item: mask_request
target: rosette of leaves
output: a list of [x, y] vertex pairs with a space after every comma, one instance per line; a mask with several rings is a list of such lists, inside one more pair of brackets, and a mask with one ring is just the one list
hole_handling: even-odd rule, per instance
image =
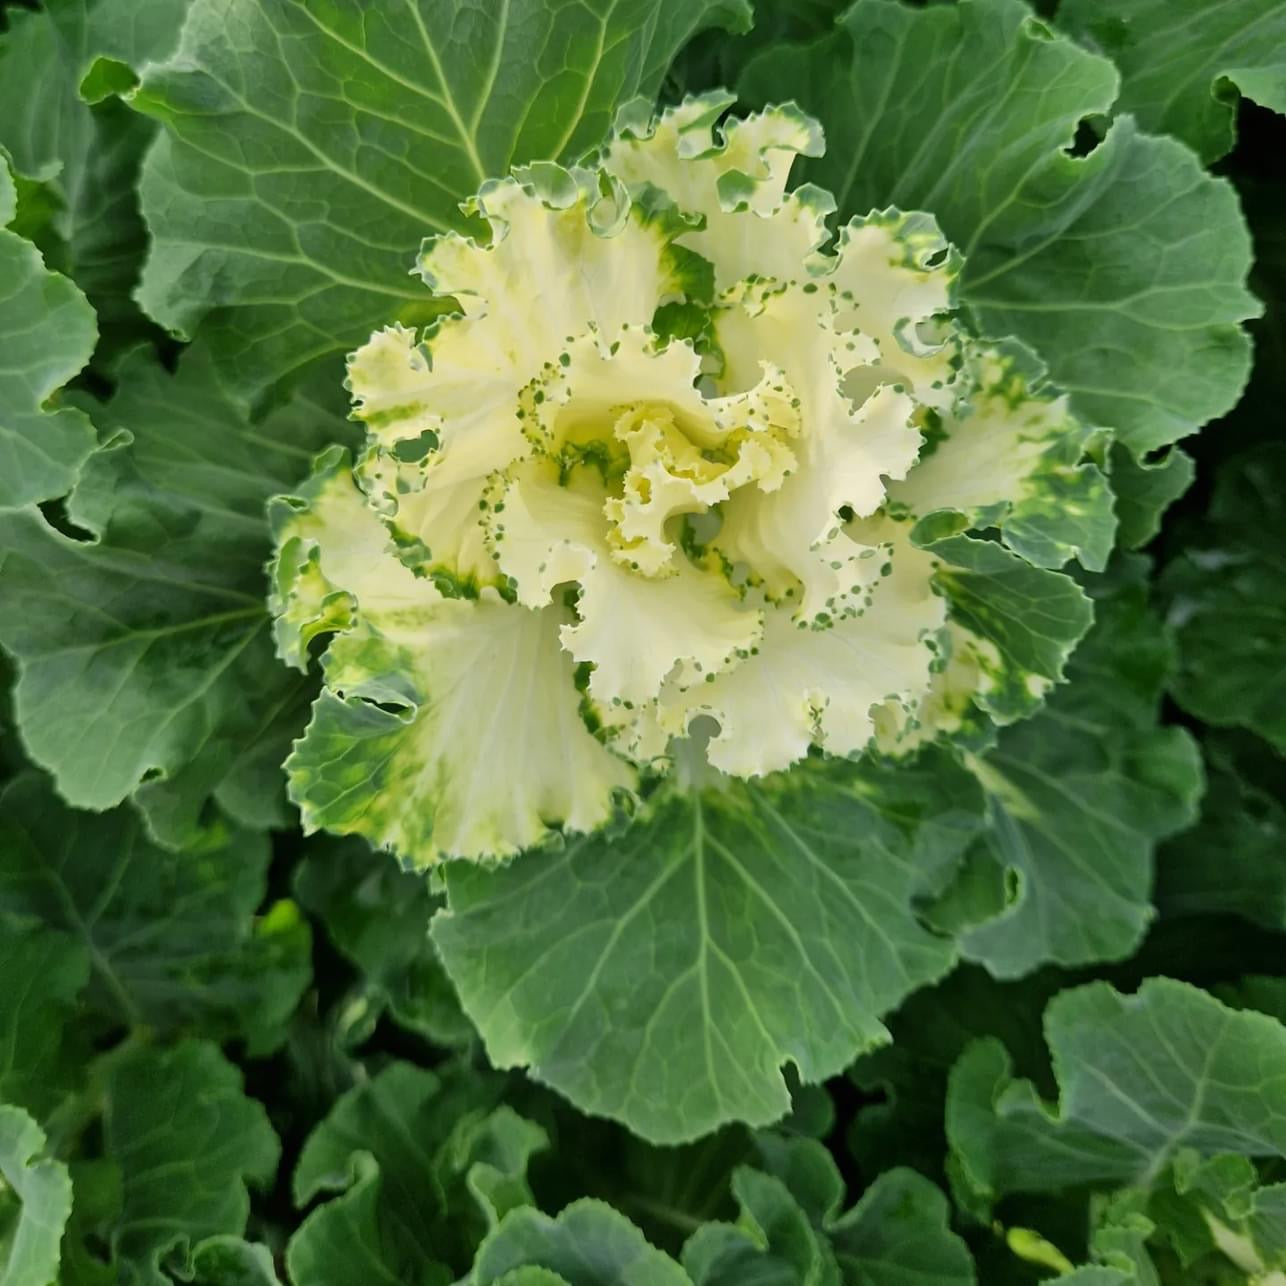
[[812, 185], [785, 191], [793, 160], [823, 151], [821, 126], [789, 104], [719, 125], [732, 97], [712, 92], [663, 113], [628, 106], [593, 163], [573, 168], [541, 162], [485, 184], [466, 209], [487, 227], [476, 239], [451, 231], [426, 240], [418, 264], [425, 284], [454, 308], [422, 332], [393, 324], [349, 357], [348, 381], [367, 441], [356, 459], [334, 450], [298, 494], [277, 502], [273, 605], [281, 656], [303, 668], [313, 640], [326, 635], [324, 690], [286, 768], [307, 828], [360, 833], [418, 867], [448, 856], [503, 859], [561, 832], [592, 832], [640, 794], [780, 772], [810, 755], [903, 754], [943, 734], [1028, 714], [1061, 674], [1067, 653], [1091, 620], [1087, 600], [1059, 569], [1072, 557], [1100, 569], [1111, 547], [1114, 522], [1105, 478], [1086, 456], [1090, 435], [1021, 347], [977, 342], [954, 313], [959, 259], [927, 214], [886, 209], [849, 219], [830, 240], [831, 196]]

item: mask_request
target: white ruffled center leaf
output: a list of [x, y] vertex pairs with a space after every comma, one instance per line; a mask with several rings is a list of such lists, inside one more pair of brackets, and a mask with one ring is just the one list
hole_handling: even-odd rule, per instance
[[[685, 763], [684, 780], [778, 772], [810, 752], [897, 751], [962, 726], [974, 695], [1008, 713], [1023, 692], [1043, 691], [1060, 658], [1046, 648], [1026, 674], [1022, 642], [1004, 639], [979, 569], [957, 532], [970, 523], [996, 525], [1014, 554], [1047, 567], [1100, 543], [1055, 512], [1054, 487], [1096, 513], [1095, 478], [1080, 461], [1086, 433], [1007, 356], [977, 348], [950, 317], [959, 262], [928, 216], [888, 210], [850, 221], [825, 250], [831, 199], [813, 188], [786, 190], [794, 158], [821, 152], [821, 128], [791, 106], [720, 125], [728, 95], [694, 98], [657, 118], [632, 106], [592, 165], [569, 170], [543, 163], [485, 184], [469, 208], [490, 230], [476, 240], [450, 233], [426, 241], [418, 265], [425, 284], [457, 309], [422, 333], [390, 326], [350, 357], [348, 381], [368, 442], [354, 467], [331, 455], [300, 495], [279, 506], [273, 603], [282, 655], [304, 666], [311, 640], [329, 632], [325, 693], [288, 767], [307, 824], [363, 833], [421, 865], [444, 855], [502, 857], [555, 832], [600, 826], [642, 777]], [[969, 601], [957, 620], [952, 585]]]

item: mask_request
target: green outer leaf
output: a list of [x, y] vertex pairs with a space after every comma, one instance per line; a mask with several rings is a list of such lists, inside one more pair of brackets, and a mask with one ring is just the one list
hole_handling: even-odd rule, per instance
[[282, 1286], [274, 1266], [272, 1254], [266, 1246], [249, 1242], [237, 1237], [223, 1235], [207, 1238], [192, 1249], [192, 1286]]
[[839, 1286], [838, 1268], [827, 1240], [811, 1226], [807, 1215], [779, 1177], [743, 1166], [734, 1171], [730, 1188], [741, 1212], [736, 1225], [714, 1222], [701, 1225], [684, 1244], [681, 1264], [695, 1286], [774, 1286], [778, 1283], [803, 1282]]
[[1159, 532], [1164, 512], [1190, 488], [1195, 475], [1195, 465], [1192, 457], [1178, 447], [1170, 448], [1159, 461], [1137, 460], [1120, 443], [1112, 446], [1110, 475], [1118, 521], [1118, 543], [1121, 548], [1131, 550], [1144, 546]]
[[1251, 1156], [1286, 1156], [1286, 1027], [1261, 1013], [1230, 1010], [1208, 994], [1184, 983], [1158, 978], [1145, 981], [1135, 996], [1122, 996], [1102, 981], [1064, 991], [1049, 1004], [1044, 1025], [1062, 1095], [1056, 1113], [1039, 1100], [1030, 1082], [1010, 1080], [1008, 1055], [996, 1040], [982, 1040], [969, 1048], [952, 1071], [946, 1125], [962, 1190], [988, 1202], [1012, 1192], [1043, 1192], [1092, 1183], [1149, 1185], [1182, 1147], [1207, 1155], [1225, 1151]]
[[1251, 735], [1214, 734], [1206, 736], [1203, 747], [1209, 780], [1198, 825], [1167, 843], [1159, 855], [1155, 901], [1163, 916], [1234, 914], [1272, 930], [1286, 931], [1286, 807], [1280, 793], [1282, 762], [1269, 746]]
[[602, 834], [526, 854], [499, 870], [448, 864], [449, 909], [435, 916], [432, 936], [495, 1065], [523, 1065], [586, 1111], [614, 1117], [650, 1141], [674, 1142], [693, 1138], [731, 1119], [765, 1125], [790, 1107], [780, 1064], [791, 1060], [804, 1081], [822, 1080], [888, 1037], [879, 1019], [915, 987], [942, 975], [953, 961], [952, 946], [919, 926], [910, 902], [959, 852], [976, 823], [977, 792], [947, 757], [929, 754], [916, 765], [808, 765], [788, 775], [701, 796], [662, 797], [623, 835]]
[[742, 0], [602, 0], [552, 6], [540, 0], [478, 6], [458, 0], [387, 0], [359, 9], [313, 0], [193, 0], [179, 50], [170, 62], [150, 67], [132, 104], [165, 125], [145, 165], [140, 195], [154, 244], [138, 296], [147, 312], [170, 329], [189, 335], [208, 313], [211, 345], [240, 388], [254, 394], [317, 357], [350, 350], [384, 322], [425, 322], [444, 306], [407, 278], [422, 236], [467, 225], [457, 204], [515, 163], [577, 156], [600, 142], [620, 101], [654, 92], [675, 49], [696, 31], [711, 24], [748, 26], [750, 6]]
[[1286, 672], [1281, 665], [1281, 641], [1286, 635], [1286, 545], [1280, 518], [1280, 499], [1286, 483], [1286, 445], [1269, 443], [1223, 464], [1204, 530], [1197, 531], [1181, 554], [1166, 567], [1161, 583], [1179, 647], [1179, 664], [1173, 687], [1175, 698], [1187, 711], [1217, 726], [1239, 725], [1250, 729], [1286, 754]]
[[1157, 1226], [1157, 1240], [1168, 1240], [1184, 1268], [1214, 1271], [1209, 1264], [1231, 1261], [1252, 1280], [1258, 1280], [1268, 1271], [1286, 1268], [1286, 1185], [1263, 1185], [1255, 1165], [1243, 1156], [1221, 1155], [1202, 1162], [1194, 1152], [1180, 1152], [1171, 1171], [1172, 1186], [1167, 1184], [1147, 1203], [1147, 1215]]
[[973, 1286], [976, 1280], [972, 1259], [964, 1242], [950, 1230], [950, 1207], [938, 1187], [910, 1169], [892, 1169], [880, 1175], [853, 1208], [830, 1225], [828, 1231], [846, 1282], [868, 1283], [872, 1286], [918, 1286], [926, 1281], [938, 1286]]
[[272, 656], [263, 566], [271, 546], [263, 507], [269, 495], [307, 470], [312, 448], [344, 430], [333, 401], [310, 386], [258, 425], [224, 391], [200, 347], [188, 350], [174, 376], [141, 349], [122, 364], [120, 391], [105, 406], [83, 398], [112, 441], [89, 461], [68, 506], [72, 520], [99, 538], [90, 542], [64, 536], [35, 511], [0, 516], [0, 588], [12, 608], [0, 620], [0, 642], [17, 660], [15, 711], [29, 755], [54, 774], [62, 795], [77, 806], [106, 809], [137, 790], [154, 834], [170, 845], [191, 843], [209, 820], [209, 799], [247, 825], [264, 826], [287, 822], [280, 763], [305, 720], [311, 682], [282, 669]]
[[313, 1286], [336, 1286], [376, 1279], [392, 1282], [445, 1283], [467, 1268], [477, 1243], [510, 1207], [532, 1202], [524, 1174], [531, 1155], [545, 1146], [545, 1132], [498, 1101], [504, 1082], [462, 1065], [445, 1069], [443, 1076], [403, 1063], [392, 1063], [375, 1077], [344, 1094], [307, 1140], [292, 1179], [294, 1202], [301, 1208], [320, 1193], [341, 1193], [314, 1210], [291, 1240], [287, 1255], [293, 1280]]
[[136, 67], [165, 56], [174, 48], [188, 0], [49, 0], [38, 13], [6, 13], [9, 28], [0, 38], [0, 142], [9, 150], [19, 171], [33, 178], [55, 178], [70, 223], [89, 209], [80, 198], [80, 187], [87, 182], [94, 148], [96, 116], [80, 96], [80, 83], [100, 55]]
[[1048, 1059], [1041, 1028], [1041, 1012], [1061, 981], [1055, 971], [1042, 971], [1015, 983], [999, 983], [978, 966], [961, 966], [941, 982], [914, 994], [890, 1019], [891, 1044], [859, 1059], [847, 1073], [859, 1089], [882, 1100], [859, 1109], [848, 1134], [848, 1147], [864, 1173], [876, 1173], [890, 1166], [906, 1165], [933, 1176], [940, 1174], [946, 1145], [943, 1116], [949, 1072], [967, 1045], [981, 1035], [1000, 1038], [1022, 1072], [1048, 1080]]
[[1110, 57], [1122, 73], [1122, 90], [1118, 110], [1134, 113], [1146, 129], [1173, 134], [1194, 149], [1208, 165], [1229, 151], [1235, 143], [1235, 100], [1226, 92], [1229, 84], [1254, 101], [1277, 112], [1286, 112], [1286, 11], [1274, 0], [1103, 0], [1062, 0], [1058, 12], [1059, 25]]
[[[19, 670], [14, 709], [31, 759], [53, 773], [64, 796], [79, 808], [110, 809], [150, 778], [183, 782], [184, 800], [177, 814], [160, 819], [160, 836], [179, 844], [193, 838], [202, 806], [261, 723], [260, 709], [274, 710], [284, 688], [296, 687], [306, 699], [307, 686], [276, 671], [265, 605], [251, 592], [218, 583], [234, 568], [209, 563], [200, 539], [184, 538], [184, 518], [158, 512], [158, 546], [153, 553], [66, 538], [35, 512], [0, 516], [0, 579], [13, 610], [0, 623], [0, 642], [13, 654]], [[242, 736], [227, 736], [229, 722]]]
[[1138, 1286], [1138, 1278], [1114, 1268], [1098, 1267], [1085, 1267], [1051, 1280], [1051, 1286]]
[[90, 108], [81, 97], [81, 82], [100, 55], [112, 59], [118, 74], [115, 90], [126, 90], [134, 77], [124, 68], [165, 56], [175, 45], [188, 0], [50, 0], [39, 13], [8, 12], [9, 30], [0, 37], [0, 146], [8, 149], [20, 173], [44, 180], [55, 205], [53, 228], [60, 242], [58, 268], [74, 278], [100, 316], [99, 361], [145, 331], [142, 315], [130, 297], [148, 247], [135, 190], [143, 155], [156, 127], [115, 100]]
[[[1037, 709], [1048, 687], [1061, 680], [1069, 653], [1088, 629], [1093, 618], [1089, 600], [1070, 576], [1033, 566], [995, 542], [953, 533], [958, 516], [945, 512], [918, 523], [911, 538], [944, 562], [935, 575], [935, 582], [951, 603], [951, 616], [972, 633], [993, 644], [999, 655], [999, 665], [983, 663], [989, 685], [975, 699], [997, 722], [1008, 723]], [[949, 534], [937, 536], [938, 527], [945, 526]]]
[[398, 1221], [387, 1215], [381, 1169], [369, 1151], [355, 1153], [349, 1162], [346, 1192], [322, 1205], [305, 1217], [287, 1245], [286, 1259], [290, 1281], [309, 1286], [368, 1286], [377, 1283], [389, 1286], [447, 1286], [453, 1280], [449, 1268], [431, 1258], [431, 1246], [419, 1245], [413, 1232], [402, 1229]]
[[597, 1201], [581, 1200], [567, 1207], [554, 1220], [531, 1208], [512, 1211], [480, 1246], [469, 1286], [497, 1286], [501, 1282], [543, 1282], [551, 1278], [506, 1276], [523, 1268], [542, 1268], [572, 1286], [690, 1286], [690, 1279], [672, 1259], [650, 1245], [636, 1227], [609, 1206]]
[[[56, 1279], [59, 1262], [59, 1244], [72, 1207], [72, 1189], [66, 1166], [58, 1161], [40, 1158], [46, 1142], [43, 1132], [27, 1114], [16, 1107], [0, 1104], [0, 1209], [4, 1218], [7, 1255], [0, 1267], [0, 1286], [50, 1286]], [[12, 1199], [4, 1189], [9, 1189], [22, 1207], [15, 1216], [5, 1209]]]
[[[118, 1273], [100, 1257], [99, 1250], [109, 1246], [113, 1229], [120, 1215], [122, 1195], [120, 1168], [104, 1156], [84, 1160], [72, 1160], [69, 1165], [73, 1194], [72, 1212], [63, 1237], [59, 1286], [118, 1286]], [[84, 1100], [75, 1106], [83, 1108]]]
[[1096, 584], [1098, 623], [1069, 665], [1068, 683], [1052, 693], [1044, 710], [1030, 720], [1001, 731], [995, 747], [971, 761], [989, 797], [990, 826], [977, 845], [1017, 885], [1001, 914], [961, 933], [961, 952], [1000, 977], [1018, 977], [1046, 961], [1071, 966], [1127, 956], [1137, 945], [1154, 913], [1149, 900], [1155, 844], [1194, 821], [1204, 782], [1198, 746], [1184, 729], [1158, 725], [1161, 691], [1173, 664], [1173, 649], [1157, 618], [1148, 610], [1144, 559], [1118, 565], [1107, 585]]
[[1128, 119], [1118, 120], [1102, 143], [1085, 158], [1065, 154], [1080, 121], [1108, 110], [1118, 83], [1112, 66], [1037, 23], [1021, 0], [970, 0], [916, 10], [891, 0], [858, 0], [833, 36], [812, 46], [781, 47], [754, 59], [738, 86], [755, 103], [794, 97], [819, 116], [828, 134], [827, 156], [807, 164], [801, 176], [835, 192], [842, 217], [892, 205], [929, 211], [966, 257], [960, 293], [988, 335], [1017, 335], [1040, 354], [1084, 421], [1112, 427], [1136, 455], [1172, 441], [1227, 410], [1240, 393], [1249, 367], [1249, 342], [1236, 326], [1259, 308], [1243, 287], [1251, 253], [1232, 187], [1203, 173], [1194, 157], [1173, 140], [1140, 137]]
[[[87, 364], [98, 334], [94, 312], [80, 290], [66, 278], [48, 271], [36, 247], [0, 226], [0, 347], [6, 355], [0, 369], [0, 511], [60, 496], [70, 488], [78, 470], [97, 442], [93, 426], [84, 414], [71, 408], [43, 409], [52, 396]], [[7, 225], [15, 214], [16, 192], [4, 156], [0, 151], [0, 225]]]
[[[1140, 135], [1128, 118], [1117, 118], [1102, 143], [1083, 159], [1059, 153], [1026, 185], [1014, 206], [991, 224], [989, 237], [969, 258], [961, 291], [989, 335], [1019, 334], [1049, 361], [1052, 378], [1071, 394], [1074, 408], [1088, 423], [1113, 427], [1119, 438], [1136, 456], [1170, 443], [1229, 410], [1244, 389], [1251, 363], [1250, 342], [1238, 323], [1259, 315], [1262, 306], [1245, 288], [1252, 247], [1234, 188], [1224, 180], [1211, 178], [1187, 149], [1171, 140]], [[1104, 247], [1097, 262], [1086, 263], [1085, 245]], [[1140, 230], [1139, 210], [1153, 211]]]
[[275, 1174], [280, 1148], [263, 1107], [243, 1094], [241, 1073], [209, 1042], [186, 1041], [168, 1050], [140, 1048], [107, 1065], [104, 1122], [106, 1150], [122, 1171], [122, 1212], [113, 1237], [113, 1255], [125, 1270], [123, 1281], [169, 1286], [161, 1265], [175, 1255], [182, 1264], [195, 1243], [212, 1235], [244, 1233], [249, 1206], [246, 1183], [266, 1188]]
[[310, 841], [304, 862], [296, 868], [295, 892], [303, 906], [322, 920], [332, 941], [360, 972], [360, 988], [371, 1011], [364, 1020], [372, 1023], [386, 1007], [397, 1022], [441, 1045], [463, 1045], [475, 1040], [474, 1030], [464, 1013], [427, 932], [430, 919], [443, 900], [430, 892], [427, 875], [402, 870], [389, 854], [374, 854], [362, 838], [319, 838]]
[[36, 920], [81, 942], [91, 961], [91, 976], [84, 999], [88, 1010], [119, 1024], [171, 1031], [197, 1027], [208, 1035], [245, 1035], [256, 1048], [274, 1044], [310, 976], [310, 932], [292, 903], [278, 903], [257, 921], [254, 914], [264, 894], [269, 853], [266, 839], [236, 831], [204, 849], [174, 854], [149, 843], [134, 811], [122, 808], [96, 817], [74, 812], [60, 802], [43, 776], [30, 773], [7, 784], [0, 796], [0, 911]]
[[766, 1174], [742, 1165], [734, 1174], [732, 1188], [742, 1212], [737, 1224], [706, 1223], [690, 1236], [683, 1248], [683, 1265], [697, 1286], [797, 1286], [838, 1286], [839, 1281], [878, 1286], [916, 1286], [927, 1281], [946, 1286], [972, 1286], [976, 1279], [968, 1247], [949, 1229], [950, 1208], [941, 1191], [922, 1176], [902, 1167], [880, 1174], [851, 1209], [840, 1214], [845, 1188], [832, 1155], [818, 1140], [764, 1133], [757, 1140]]
[[[75, 1000], [89, 977], [89, 962], [86, 947], [68, 934], [40, 927], [25, 927], [0, 914], [0, 977], [5, 981], [0, 991], [0, 1101], [22, 1107], [43, 1120], [75, 1083], [88, 1051], [80, 1046], [72, 1020]], [[4, 900], [5, 861], [0, 857], [0, 901]]]

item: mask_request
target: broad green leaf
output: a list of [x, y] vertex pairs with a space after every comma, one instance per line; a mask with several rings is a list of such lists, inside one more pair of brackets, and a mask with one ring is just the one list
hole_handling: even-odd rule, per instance
[[[21, 1106], [42, 1121], [74, 1085], [88, 1052], [73, 1021], [76, 999], [89, 977], [89, 961], [86, 945], [69, 934], [21, 922], [0, 913], [0, 1022], [0, 1102]], [[6, 862], [0, 857], [0, 890], [4, 883]]]
[[295, 877], [295, 893], [304, 907], [322, 920], [332, 941], [360, 972], [359, 991], [350, 1002], [365, 1007], [363, 1025], [370, 1026], [386, 1009], [398, 1023], [441, 1045], [467, 1044], [474, 1039], [473, 1028], [464, 1014], [428, 934], [429, 921], [443, 899], [431, 893], [426, 875], [402, 870], [390, 856], [374, 854], [362, 838], [312, 840]]
[[122, 1172], [122, 1210], [112, 1238], [112, 1252], [123, 1282], [162, 1286], [170, 1281], [163, 1268], [175, 1263], [182, 1279], [191, 1248], [204, 1239], [221, 1234], [239, 1236], [244, 1232], [249, 1208], [247, 1183], [262, 1189], [272, 1182], [281, 1149], [262, 1105], [244, 1095], [241, 1073], [208, 1042], [188, 1041], [167, 1050], [143, 1047], [111, 1062], [106, 1077], [104, 1117], [105, 1150]]
[[1170, 505], [1182, 496], [1192, 484], [1196, 468], [1192, 458], [1180, 448], [1172, 447], [1158, 460], [1137, 459], [1118, 443], [1113, 445], [1111, 456], [1111, 481], [1118, 521], [1118, 543], [1121, 548], [1132, 550], [1144, 546], [1159, 532], [1163, 515]]
[[1191, 146], [1207, 164], [1229, 152], [1235, 143], [1236, 98], [1231, 89], [1279, 113], [1286, 112], [1286, 11], [1274, 0], [1225, 0], [1221, 3], [1193, 0], [1062, 0], [1057, 13], [1060, 26], [1111, 58], [1122, 74], [1122, 90], [1116, 110], [1134, 113], [1145, 129], [1173, 134]]
[[0, 152], [0, 348], [6, 354], [0, 368], [0, 513], [29, 503], [42, 501], [65, 494], [96, 441], [93, 425], [80, 410], [50, 404], [60, 388], [86, 365], [98, 336], [94, 312], [80, 290], [65, 277], [47, 270], [35, 246], [7, 229], [16, 211], [16, 190], [4, 157]]
[[1162, 585], [1179, 649], [1179, 663], [1172, 689], [1177, 700], [1187, 711], [1217, 726], [1237, 725], [1251, 729], [1286, 754], [1286, 672], [1281, 665], [1281, 641], [1286, 635], [1286, 547], [1279, 515], [1280, 497], [1286, 484], [1286, 446], [1270, 443], [1224, 464], [1204, 526], [1194, 531], [1182, 553], [1164, 570]]
[[572, 6], [529, 0], [480, 7], [460, 0], [404, 0], [368, 11], [315, 0], [193, 0], [179, 49], [170, 62], [150, 68], [132, 105], [161, 121], [165, 129], [146, 161], [141, 187], [143, 210], [155, 243], [138, 296], [151, 317], [188, 336], [204, 316], [219, 360], [244, 390], [254, 393], [321, 356], [348, 351], [385, 323], [426, 321], [443, 306], [408, 275], [423, 236], [466, 225], [457, 204], [516, 162], [577, 157], [604, 137], [618, 102], [655, 91], [673, 53], [694, 32], [712, 24], [748, 26], [746, 0], [596, 0]]
[[825, 157], [804, 167], [802, 176], [835, 193], [842, 217], [892, 205], [929, 211], [966, 258], [960, 292], [986, 334], [1016, 335], [1039, 354], [1087, 423], [1112, 427], [1137, 456], [1191, 432], [1235, 403], [1249, 369], [1249, 343], [1236, 325], [1259, 310], [1244, 284], [1251, 253], [1232, 187], [1203, 173], [1196, 158], [1173, 140], [1142, 137], [1128, 118], [1118, 119], [1102, 142], [1086, 156], [1068, 155], [1079, 122], [1109, 110], [1119, 82], [1112, 65], [1036, 22], [1022, 0], [963, 0], [958, 4], [912, 8], [892, 0], [857, 0], [833, 36], [816, 44], [775, 48], [753, 61], [738, 86], [753, 103], [795, 98], [822, 121], [829, 141]]
[[977, 795], [947, 757], [930, 753], [917, 766], [808, 765], [782, 778], [698, 795], [660, 797], [626, 832], [568, 841], [560, 850], [535, 850], [496, 870], [448, 865], [449, 909], [435, 917], [433, 933], [449, 972], [496, 1066], [523, 1065], [586, 1111], [614, 1117], [645, 1138], [662, 1143], [693, 1138], [731, 1119], [762, 1125], [783, 1116], [790, 1104], [780, 1066], [792, 1061], [804, 1082], [824, 1079], [888, 1037], [879, 1019], [915, 987], [942, 975], [953, 961], [952, 944], [923, 930], [910, 902], [956, 858], [976, 826]]
[[38, 1125], [19, 1107], [0, 1105], [0, 1286], [53, 1286], [59, 1266], [59, 1244], [71, 1210], [72, 1194], [67, 1169], [61, 1162], [43, 1157], [46, 1141]]
[[1069, 966], [1124, 957], [1135, 948], [1153, 914], [1149, 898], [1156, 843], [1193, 822], [1203, 785], [1199, 751], [1186, 730], [1158, 725], [1161, 691], [1173, 661], [1173, 650], [1155, 616], [1148, 610], [1142, 561], [1119, 566], [1115, 586], [1096, 586], [1098, 624], [1070, 662], [1068, 683], [1051, 694], [1045, 709], [1031, 720], [1002, 731], [994, 748], [969, 760], [988, 796], [990, 823], [976, 850], [1004, 871], [1009, 890], [1004, 910], [961, 934], [961, 951], [1000, 977], [1016, 977], [1047, 961]]
[[372, 1281], [446, 1283], [468, 1267], [476, 1244], [511, 1206], [531, 1203], [524, 1174], [531, 1154], [545, 1146], [544, 1131], [498, 1102], [504, 1080], [458, 1066], [441, 1076], [405, 1063], [393, 1063], [372, 1080], [347, 1092], [307, 1140], [291, 1183], [297, 1205], [302, 1206], [320, 1194], [339, 1193], [311, 1213], [290, 1242], [288, 1256], [291, 1278], [302, 1286], [338, 1286]]
[[1029, 1081], [1013, 1081], [1005, 1048], [992, 1039], [971, 1045], [952, 1072], [946, 1123], [961, 1188], [985, 1203], [1012, 1192], [1044, 1192], [1083, 1184], [1150, 1185], [1183, 1147], [1207, 1156], [1224, 1151], [1250, 1156], [1286, 1156], [1286, 1027], [1263, 1014], [1230, 1010], [1207, 993], [1170, 979], [1149, 979], [1134, 996], [1123, 996], [1101, 981], [1062, 992], [1047, 1008], [1045, 1026], [1061, 1094], [1056, 1108], [1042, 1102]]
[[[583, 1200], [566, 1207], [555, 1219], [529, 1208], [512, 1211], [481, 1245], [469, 1280], [470, 1286], [493, 1286], [561, 1281], [570, 1286], [690, 1286], [690, 1280], [676, 1262], [649, 1244], [638, 1229], [623, 1216], [602, 1202]], [[544, 1269], [544, 1276], [519, 1276], [522, 1269]]]
[[306, 470], [313, 447], [344, 430], [336, 410], [310, 386], [258, 425], [223, 391], [203, 350], [188, 350], [173, 376], [141, 349], [122, 365], [119, 392], [105, 406], [83, 399], [113, 441], [90, 461], [68, 507], [72, 520], [97, 539], [72, 539], [33, 511], [0, 516], [0, 586], [12, 608], [0, 624], [0, 641], [14, 656], [19, 672], [14, 709], [30, 757], [54, 774], [60, 793], [77, 807], [108, 808], [137, 791], [153, 833], [165, 843], [187, 844], [211, 818], [211, 801], [243, 824], [262, 827], [287, 821], [280, 764], [306, 717], [310, 683], [276, 664], [269, 635], [263, 566], [270, 546], [264, 510], [266, 498]]
[[1164, 845], [1158, 857], [1155, 902], [1163, 915], [1184, 916], [1225, 913], [1237, 915], [1270, 929], [1286, 931], [1286, 808], [1281, 800], [1282, 758], [1260, 740], [1247, 734], [1215, 734], [1206, 737], [1203, 746], [1209, 780], [1198, 825]]
[[33, 919], [74, 939], [90, 958], [90, 977], [84, 1000], [92, 1012], [116, 1024], [176, 1031], [194, 1029], [215, 1036], [245, 1035], [257, 1047], [274, 1044], [310, 975], [309, 929], [292, 903], [278, 902], [257, 918], [255, 913], [264, 896], [269, 852], [265, 839], [238, 831], [195, 851], [173, 853], [149, 842], [135, 813], [125, 807], [95, 817], [63, 806], [42, 777], [30, 773], [9, 783], [0, 797], [0, 911]]

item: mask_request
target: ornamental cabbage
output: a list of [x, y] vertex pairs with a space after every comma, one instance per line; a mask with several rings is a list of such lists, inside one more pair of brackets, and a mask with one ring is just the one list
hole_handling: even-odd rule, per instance
[[[927, 214], [885, 209], [827, 232], [833, 199], [812, 185], [786, 191], [793, 159], [822, 152], [821, 127], [791, 104], [719, 125], [732, 99], [719, 92], [688, 100], [658, 117], [627, 107], [602, 152], [581, 167], [535, 164], [486, 183], [466, 207], [490, 236], [437, 235], [424, 242], [417, 269], [445, 312], [423, 332], [392, 324], [349, 357], [348, 386], [367, 439], [358, 456], [332, 448], [299, 494], [276, 502], [273, 605], [280, 654], [304, 669], [312, 639], [327, 633], [323, 691], [286, 767], [306, 827], [360, 833], [418, 866], [445, 856], [506, 857], [559, 831], [592, 831], [658, 778], [754, 777], [783, 770], [808, 755], [904, 754], [931, 738], [1027, 713], [1061, 672], [1062, 656], [1006, 644], [1006, 599], [1045, 591], [1022, 575], [1078, 556], [1099, 567], [1111, 545], [1110, 501], [1097, 467], [1082, 462], [1089, 435], [1016, 344], [986, 345], [970, 333], [953, 302], [961, 261]], [[1074, 598], [1072, 637], [1089, 623], [1077, 590], [1053, 576]], [[998, 539], [969, 540], [968, 526]]]

